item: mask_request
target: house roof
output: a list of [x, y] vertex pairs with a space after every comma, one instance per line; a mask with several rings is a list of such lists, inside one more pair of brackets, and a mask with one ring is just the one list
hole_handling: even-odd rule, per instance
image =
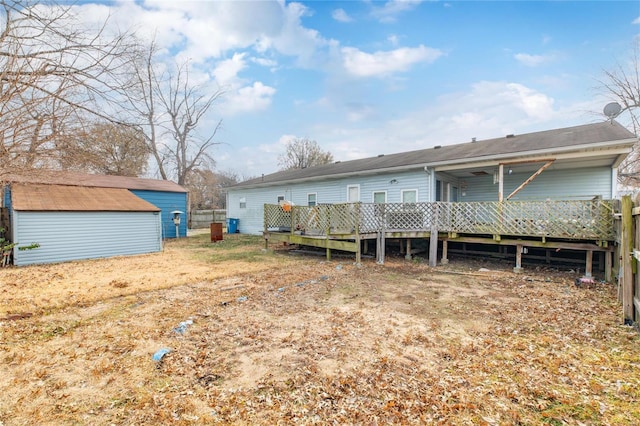
[[161, 211], [156, 206], [138, 197], [125, 188], [110, 188], [57, 185], [20, 183], [12, 185], [11, 196], [12, 208], [17, 211], [117, 211], [140, 212]]
[[575, 151], [595, 150], [618, 145], [632, 146], [637, 140], [636, 136], [618, 123], [608, 122], [597, 123], [518, 135], [509, 135], [504, 137], [419, 150], [322, 165], [299, 170], [291, 170], [278, 172], [243, 182], [231, 187], [236, 188], [261, 186], [274, 183], [321, 179], [326, 177], [364, 173], [373, 173], [402, 168], [412, 168], [459, 164], [467, 164], [491, 159], [524, 158], [530, 156], [554, 154]]
[[4, 178], [6, 182], [45, 184], [51, 184], [71, 186], [97, 187], [108, 188], [119, 188], [133, 190], [144, 190], [170, 192], [188, 192], [183, 187], [171, 181], [122, 176], [104, 175], [98, 175], [67, 171], [54, 171], [50, 170], [36, 169], [27, 174], [25, 173], [12, 175]]

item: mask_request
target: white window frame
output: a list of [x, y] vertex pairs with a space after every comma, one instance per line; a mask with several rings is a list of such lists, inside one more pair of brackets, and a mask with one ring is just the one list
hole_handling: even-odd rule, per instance
[[384, 195], [384, 199], [383, 203], [387, 203], [388, 195], [388, 191], [386, 190], [378, 190], [372, 192], [372, 203], [376, 203], [375, 199], [375, 195], [378, 194], [383, 193]]
[[279, 205], [280, 201], [284, 201], [286, 199], [285, 196], [286, 195], [278, 195], [277, 198], [277, 202]]
[[[317, 206], [318, 203], [317, 198], [317, 192], [313, 192], [315, 193], [307, 193], [307, 204], [308, 206]], [[312, 205], [310, 203], [309, 197], [311, 196], [314, 196], [315, 198], [314, 204]]]
[[404, 203], [405, 203], [404, 198], [404, 194], [410, 192], [415, 192], [415, 203], [417, 203], [419, 199], [418, 196], [419, 196], [418, 189], [404, 189], [402, 190], [401, 191], [401, 202]]
[[[361, 194], [360, 193], [360, 185], [358, 184], [355, 184], [351, 185], [347, 185], [347, 192], [346, 196], [347, 202], [359, 202]], [[357, 200], [354, 201], [349, 198], [351, 188], [357, 188]]]
[[246, 197], [241, 197], [239, 200], [239, 208], [242, 209], [246, 209]]

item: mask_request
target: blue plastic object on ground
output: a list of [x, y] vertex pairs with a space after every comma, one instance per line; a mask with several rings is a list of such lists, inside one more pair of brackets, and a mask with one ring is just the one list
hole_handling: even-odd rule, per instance
[[174, 329], [175, 332], [179, 334], [185, 334], [183, 333], [187, 330], [188, 326], [193, 324], [193, 321], [190, 319], [179, 323], [179, 326], [175, 328]]
[[155, 353], [154, 354], [152, 358], [154, 362], [155, 361], [158, 362], [162, 360], [164, 356], [172, 351], [170, 348], [161, 348]]

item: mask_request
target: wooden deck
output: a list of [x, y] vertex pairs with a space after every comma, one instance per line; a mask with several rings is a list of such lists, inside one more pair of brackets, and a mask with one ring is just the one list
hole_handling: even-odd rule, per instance
[[524, 247], [538, 247], [587, 251], [587, 274], [590, 275], [591, 257], [594, 251], [606, 252], [606, 275], [610, 278], [611, 272], [613, 244], [616, 238], [614, 215], [619, 209], [619, 201], [594, 199], [585, 201], [541, 201], [398, 203], [375, 204], [371, 203], [349, 203], [312, 206], [290, 206], [286, 211], [279, 205], [264, 205], [264, 236], [266, 243], [282, 241], [302, 245], [325, 248], [329, 258], [333, 249], [356, 253], [356, 262], [360, 261], [362, 241], [376, 240], [377, 262], [384, 263], [385, 239], [405, 239], [410, 254], [411, 239], [421, 238], [430, 240], [429, 260], [432, 266], [436, 265], [438, 241], [441, 241], [442, 262], [447, 262], [447, 249], [449, 241], [516, 246], [516, 270], [521, 269], [521, 257]]

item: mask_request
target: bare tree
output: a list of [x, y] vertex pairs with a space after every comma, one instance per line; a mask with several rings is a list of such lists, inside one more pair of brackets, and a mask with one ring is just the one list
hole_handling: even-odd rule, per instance
[[320, 147], [316, 141], [305, 138], [296, 138], [291, 140], [287, 143], [285, 153], [280, 155], [278, 163], [282, 170], [303, 169], [308, 167], [326, 164], [333, 162], [333, 155], [329, 152], [324, 152]]
[[203, 127], [203, 122], [212, 106], [223, 94], [220, 89], [206, 95], [204, 89], [192, 84], [189, 79], [189, 70], [186, 64], [174, 68], [158, 75], [155, 62], [156, 48], [153, 42], [144, 55], [139, 57], [133, 73], [137, 90], [126, 94], [135, 120], [144, 133], [149, 151], [154, 159], [160, 175], [162, 179], [174, 178], [181, 185], [185, 185], [191, 172], [200, 167], [211, 167], [214, 162], [209, 149], [218, 143], [214, 139], [222, 124], [221, 119], [203, 135], [198, 131]]
[[114, 100], [111, 96], [127, 60], [124, 52], [131, 49], [128, 34], [107, 35], [105, 27], [97, 29], [82, 29], [73, 12], [73, 7], [58, 4], [4, 0], [0, 0], [0, 117], [0, 177], [19, 168], [29, 168], [50, 165], [56, 138], [85, 121], [86, 117], [101, 117], [110, 121], [109, 106]]
[[229, 171], [215, 172], [209, 169], [195, 169], [188, 175], [186, 187], [189, 191], [190, 209], [226, 208], [226, 188], [238, 182], [237, 174]]
[[[640, 132], [640, 39], [636, 38], [633, 47], [630, 57], [626, 62], [618, 64], [610, 70], [604, 70], [604, 79], [599, 81], [602, 90], [613, 100], [619, 103], [622, 109], [618, 116], [622, 115], [629, 118], [629, 126], [637, 136]], [[636, 144], [632, 152], [620, 166], [620, 170], [619, 177], [622, 183], [635, 186], [640, 182], [640, 147]]]
[[64, 138], [58, 138], [57, 145], [57, 152], [60, 168], [67, 170], [72, 170], [111, 175], [128, 176], [140, 176], [145, 173], [148, 162], [149, 154], [144, 136], [141, 131], [129, 126], [121, 125], [108, 122], [94, 124], [85, 128], [76, 131]]
[[599, 81], [600, 85], [607, 95], [620, 104], [622, 108], [620, 114], [628, 113], [634, 133], [638, 134], [640, 130], [640, 97], [640, 39], [635, 39], [630, 59], [623, 63], [618, 63], [612, 70], [604, 70], [604, 79]]

